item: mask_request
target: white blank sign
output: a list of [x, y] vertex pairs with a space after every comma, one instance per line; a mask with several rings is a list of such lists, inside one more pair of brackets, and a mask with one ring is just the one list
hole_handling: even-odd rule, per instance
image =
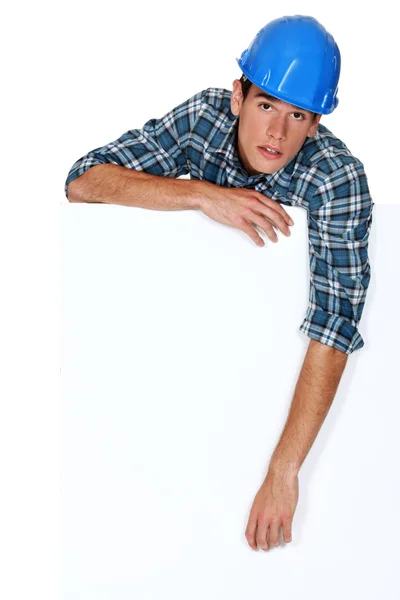
[[308, 306], [309, 274], [307, 215], [302, 208], [284, 207], [296, 223], [289, 238], [278, 232], [279, 242], [260, 248], [240, 230], [216, 223], [198, 211], [157, 211], [113, 205], [68, 204], [62, 207], [62, 600], [233, 600], [266, 597], [336, 600], [341, 596], [395, 599], [400, 595], [397, 573], [400, 567], [398, 548], [400, 491], [398, 426], [399, 408], [398, 362], [400, 270], [396, 228], [399, 207], [376, 205], [370, 242], [371, 282], [360, 327], [365, 346], [351, 354], [330, 411], [300, 471], [299, 501], [293, 524], [293, 541], [267, 552], [251, 550], [244, 535], [252, 502], [267, 472], [269, 460], [279, 439], [310, 338], [298, 330]]

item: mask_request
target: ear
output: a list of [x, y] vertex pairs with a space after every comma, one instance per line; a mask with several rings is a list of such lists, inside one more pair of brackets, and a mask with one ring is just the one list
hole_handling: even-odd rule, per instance
[[313, 137], [317, 129], [322, 115], [318, 113], [315, 119], [312, 124], [307, 133], [307, 137]]
[[231, 111], [235, 116], [239, 115], [241, 107], [243, 103], [243, 95], [242, 91], [241, 82], [237, 79], [235, 79], [232, 84], [233, 86], [231, 98]]

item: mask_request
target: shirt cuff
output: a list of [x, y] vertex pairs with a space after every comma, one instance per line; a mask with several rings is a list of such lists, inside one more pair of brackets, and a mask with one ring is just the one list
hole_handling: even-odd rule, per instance
[[350, 354], [354, 351], [360, 349], [364, 346], [364, 342], [356, 327], [347, 320], [342, 317], [320, 310], [308, 308], [304, 320], [298, 329], [311, 338], [341, 351], [346, 354]]

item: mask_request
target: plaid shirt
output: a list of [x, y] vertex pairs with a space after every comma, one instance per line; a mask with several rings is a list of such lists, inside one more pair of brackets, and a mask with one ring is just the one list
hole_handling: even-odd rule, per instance
[[320, 123], [314, 137], [306, 139], [298, 154], [286, 165], [272, 174], [249, 175], [241, 165], [237, 152], [237, 118], [230, 110], [231, 91], [221, 88], [208, 88], [196, 94], [160, 118], [148, 120], [141, 129], [129, 130], [116, 140], [89, 152], [74, 163], [65, 182], [65, 195], [69, 183], [94, 165], [110, 163], [165, 177], [178, 177], [189, 173], [192, 179], [205, 180], [224, 187], [244, 187], [253, 189], [284, 205], [298, 206], [307, 210], [308, 220], [310, 279], [308, 308], [299, 329], [311, 338], [349, 354], [365, 345], [358, 329], [371, 276], [368, 254], [368, 240], [371, 227], [373, 206], [362, 162], [351, 154], [346, 145]]

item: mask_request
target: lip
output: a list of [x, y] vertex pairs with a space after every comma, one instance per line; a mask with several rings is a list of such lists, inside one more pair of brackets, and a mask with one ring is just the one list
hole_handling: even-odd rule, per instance
[[270, 148], [270, 149], [278, 151], [280, 153], [275, 155], [267, 152], [264, 148], [265, 147], [259, 146], [257, 147], [260, 152], [262, 156], [269, 160], [276, 160], [282, 157], [283, 153], [279, 151], [280, 150], [270, 145], [265, 145], [266, 148]]

